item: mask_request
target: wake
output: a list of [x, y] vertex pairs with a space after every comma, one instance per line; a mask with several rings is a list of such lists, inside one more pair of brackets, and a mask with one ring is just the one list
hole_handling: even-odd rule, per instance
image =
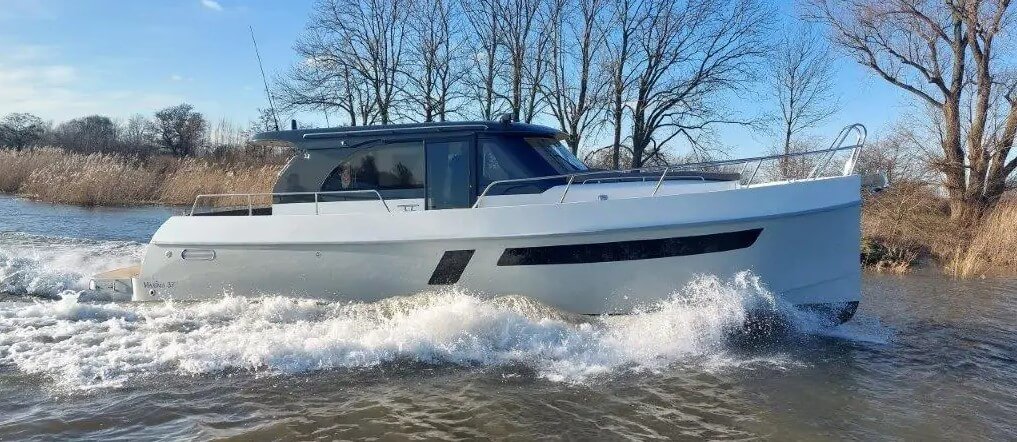
[[660, 371], [676, 363], [731, 365], [741, 363], [727, 349], [728, 335], [744, 326], [749, 310], [776, 303], [750, 274], [742, 274], [729, 281], [703, 276], [668, 299], [631, 315], [581, 319], [529, 300], [499, 298], [491, 301], [455, 290], [428, 293], [373, 303], [331, 303], [278, 296], [259, 298], [226, 297], [212, 302], [99, 304], [83, 302], [66, 293], [61, 301], [0, 303], [0, 364], [15, 366], [23, 372], [49, 376], [65, 387], [84, 389], [122, 386], [137, 377], [157, 373], [189, 375], [239, 371], [272, 375], [334, 369], [357, 369], [410, 361], [415, 363], [489, 367], [521, 364], [533, 370], [538, 377], [557, 382], [579, 382], [610, 373]]
[[[158, 374], [195, 375], [244, 372], [256, 375], [280, 375], [339, 369], [367, 369], [387, 364], [405, 363], [474, 367], [525, 366], [538, 377], [555, 382], [581, 383], [612, 374], [658, 372], [680, 365], [713, 370], [759, 363], [781, 366], [795, 363], [782, 354], [764, 356], [745, 351], [738, 338], [754, 315], [761, 311], [781, 319], [779, 334], [785, 337], [821, 331], [816, 320], [778, 301], [752, 273], [744, 272], [727, 279], [703, 275], [663, 300], [622, 316], [587, 317], [564, 312], [519, 295], [492, 299], [453, 289], [387, 299], [376, 303], [333, 302], [278, 296], [251, 298], [228, 296], [201, 302], [111, 303], [88, 302], [87, 279], [91, 273], [138, 261], [144, 246], [136, 243], [70, 240], [5, 233], [0, 242], [0, 291], [21, 295], [0, 303], [0, 364], [53, 379], [61, 387], [76, 390], [127, 386], [132, 380]], [[56, 302], [37, 299], [44, 296], [60, 297]]]
[[124, 241], [102, 241], [52, 237], [11, 232], [0, 232], [0, 294], [9, 297], [25, 296], [58, 299], [63, 292], [70, 291], [74, 294], [86, 289], [91, 275], [114, 268], [140, 262], [144, 244]]

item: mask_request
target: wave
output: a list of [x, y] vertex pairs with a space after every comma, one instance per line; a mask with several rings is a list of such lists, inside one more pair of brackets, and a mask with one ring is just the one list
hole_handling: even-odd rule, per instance
[[[811, 327], [808, 318], [781, 304], [752, 274], [743, 272], [726, 281], [714, 276], [701, 276], [665, 300], [624, 316], [589, 317], [572, 315], [523, 297], [487, 299], [457, 290], [438, 291], [372, 303], [332, 303], [279, 296], [249, 298], [226, 296], [215, 301], [105, 304], [83, 302], [67, 292], [61, 301], [0, 302], [0, 364], [16, 367], [23, 372], [49, 376], [65, 387], [84, 389], [122, 386], [137, 378], [160, 373], [195, 375], [242, 371], [268, 375], [335, 369], [360, 369], [403, 363], [491, 367], [524, 365], [541, 378], [557, 382], [582, 382], [599, 376], [629, 372], [660, 371], [679, 363], [709, 368], [760, 362], [758, 358], [740, 356], [731, 348], [729, 336], [743, 328], [751, 313], [763, 309], [779, 314], [796, 329]], [[763, 358], [777, 365], [789, 363], [784, 357]]]
[[139, 262], [145, 246], [139, 243], [124, 241], [102, 241], [44, 236], [15, 232], [0, 232], [0, 295], [15, 296], [30, 296], [48, 298], [58, 298], [65, 292], [86, 290], [90, 275]]

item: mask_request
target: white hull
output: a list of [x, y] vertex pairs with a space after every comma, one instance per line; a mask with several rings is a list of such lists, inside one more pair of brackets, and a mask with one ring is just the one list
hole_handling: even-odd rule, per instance
[[[859, 228], [860, 199], [857, 175], [698, 193], [588, 201], [409, 212], [305, 215], [173, 217], [154, 235], [134, 284], [133, 300], [204, 299], [228, 293], [238, 295], [284, 294], [339, 300], [374, 301], [388, 297], [449, 287], [439, 280], [456, 279], [455, 285], [470, 292], [490, 296], [521, 294], [576, 314], [624, 313], [665, 298], [700, 273], [726, 277], [745, 270], [753, 271], [775, 294], [796, 305], [855, 303], [860, 299]], [[504, 262], [505, 249], [546, 248], [563, 245], [586, 245], [676, 238], [686, 248], [663, 257], [598, 262], [560, 263]], [[442, 262], [446, 252], [474, 250], [464, 268], [457, 269], [462, 262]], [[712, 240], [739, 242], [717, 252]], [[439, 275], [441, 266], [451, 267], [453, 275]], [[546, 259], [538, 249], [535, 260]]]

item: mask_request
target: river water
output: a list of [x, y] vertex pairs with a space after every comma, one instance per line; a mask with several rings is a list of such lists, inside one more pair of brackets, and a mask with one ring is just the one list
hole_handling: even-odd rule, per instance
[[255, 300], [229, 297], [210, 302], [121, 304], [90, 301], [86, 287], [89, 274], [138, 261], [147, 239], [174, 208], [89, 209], [33, 203], [0, 195], [0, 439], [165, 439], [250, 438], [321, 439], [377, 437], [402, 439], [549, 438], [610, 440], [695, 438], [736, 439], [760, 437], [781, 439], [854, 438], [951, 439], [1017, 439], [1017, 279], [953, 280], [931, 273], [909, 276], [865, 275], [862, 307], [854, 320], [831, 330], [789, 313], [789, 325], [761, 336], [739, 334], [747, 306], [773, 300], [752, 274], [701, 278], [647, 311], [625, 317], [579, 318], [521, 299], [486, 300], [455, 291], [427, 293], [377, 304], [323, 303], [275, 296]]

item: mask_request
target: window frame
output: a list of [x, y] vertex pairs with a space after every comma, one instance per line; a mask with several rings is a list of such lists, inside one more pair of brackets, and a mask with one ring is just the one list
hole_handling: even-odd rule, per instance
[[[549, 178], [541, 180], [537, 178], [552, 177], [562, 175], [548, 159], [525, 139], [530, 138], [556, 138], [552, 136], [548, 136], [528, 134], [498, 133], [492, 133], [477, 137], [475, 145], [475, 181], [477, 188], [475, 199], [491, 184], [502, 180], [494, 180], [484, 185], [484, 177], [482, 143], [487, 140], [498, 143], [507, 138], [516, 138], [518, 145], [500, 144], [510, 149], [529, 149], [534, 150], [533, 154], [537, 156], [548, 170], [549, 174], [524, 177], [533, 180], [514, 184], [507, 184], [503, 186], [493, 186], [488, 196], [498, 196], [518, 194], [538, 194], [558, 185], [566, 183], [568, 179], [560, 178]], [[508, 180], [522, 179], [524, 178], [508, 178]]]
[[477, 160], [479, 155], [478, 134], [473, 133], [466, 135], [433, 137], [424, 140], [425, 170], [425, 187], [424, 202], [425, 210], [448, 210], [451, 208], [436, 209], [432, 209], [428, 207], [429, 196], [428, 192], [430, 188], [430, 177], [428, 173], [427, 158], [427, 154], [428, 144], [432, 143], [467, 142], [467, 152], [470, 157], [467, 160], [469, 179], [469, 203], [466, 208], [472, 207], [476, 203], [479, 193], [478, 187], [479, 183], [479, 172]]
[[[352, 152], [337, 164], [327, 173], [318, 187], [320, 193], [335, 192], [354, 192], [360, 190], [376, 190], [385, 200], [402, 199], [417, 199], [426, 198], [427, 181], [426, 172], [426, 140], [422, 138], [410, 138], [412, 139], [381, 140], [362, 147], [351, 148]], [[379, 187], [372, 189], [353, 189], [325, 190], [325, 186], [335, 171], [345, 164], [350, 164], [356, 157], [384, 149], [390, 145], [415, 144], [419, 145], [423, 170], [419, 177], [422, 183], [421, 187], [393, 189], [383, 189]], [[328, 196], [342, 200], [347, 200], [341, 194]], [[364, 199], [358, 197], [354, 200]]]

